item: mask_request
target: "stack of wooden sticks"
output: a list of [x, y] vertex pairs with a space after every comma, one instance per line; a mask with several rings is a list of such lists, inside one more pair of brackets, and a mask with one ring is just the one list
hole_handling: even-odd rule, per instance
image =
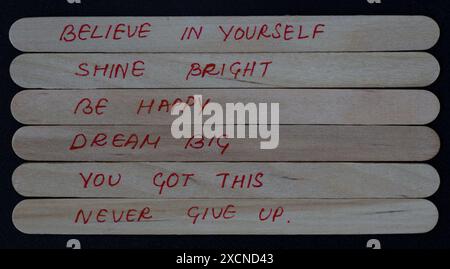
[[[26, 199], [17, 205], [12, 216], [15, 226], [24, 233], [41, 234], [369, 234], [422, 233], [430, 231], [437, 224], [438, 212], [434, 205], [425, 199], [433, 194], [439, 186], [439, 176], [434, 168], [424, 163], [438, 153], [440, 144], [438, 135], [426, 125], [435, 119], [439, 112], [439, 102], [434, 94], [423, 89], [433, 83], [439, 75], [439, 64], [433, 56], [425, 52], [439, 40], [439, 27], [432, 19], [421, 16], [267, 16], [263, 17], [83, 17], [25, 18], [13, 23], [9, 38], [16, 48], [27, 53], [18, 56], [11, 64], [11, 76], [18, 85], [27, 89], [19, 92], [12, 101], [11, 109], [15, 119], [26, 125], [17, 131], [12, 142], [15, 153], [28, 162], [18, 167], [13, 175], [13, 185], [21, 195], [36, 199]], [[217, 103], [280, 103], [280, 140], [277, 149], [261, 150], [256, 139], [174, 139], [169, 128], [173, 120], [169, 110], [179, 100], [190, 100], [195, 94]], [[91, 32], [95, 27], [105, 30], [100, 37]]]

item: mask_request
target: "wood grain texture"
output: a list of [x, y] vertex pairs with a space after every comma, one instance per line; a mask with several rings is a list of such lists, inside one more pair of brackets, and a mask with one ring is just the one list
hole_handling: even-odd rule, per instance
[[[202, 149], [195, 149], [191, 147], [184, 148], [189, 139], [174, 139], [170, 131], [170, 126], [153, 125], [155, 126], [36, 126], [22, 127], [15, 133], [12, 143], [15, 153], [20, 157], [26, 160], [55, 161], [275, 161], [279, 162], [286, 161], [422, 161], [430, 159], [436, 155], [439, 150], [440, 144], [439, 138], [433, 130], [427, 127], [417, 126], [339, 126], [281, 125], [279, 130], [280, 138], [278, 148], [271, 150], [260, 150], [260, 139], [223, 139], [218, 142], [206, 140]], [[124, 147], [125, 142], [134, 134], [138, 137], [138, 146], [132, 150], [132, 144]], [[91, 146], [93, 138], [102, 132], [105, 138], [101, 142], [104, 146]], [[81, 140], [84, 135], [86, 139], [86, 147], [74, 150], [70, 150], [73, 140], [77, 146], [83, 144]], [[140, 146], [143, 142], [146, 135], [150, 141], [155, 141], [160, 137], [157, 146], [151, 145]], [[123, 134], [120, 141], [113, 147], [113, 137], [118, 134]], [[194, 138], [193, 143], [200, 142]], [[224, 150], [228, 142], [229, 146]]]
[[[74, 125], [93, 124], [97, 125], [128, 124], [148, 125], [153, 124], [167, 125], [172, 123], [175, 117], [170, 114], [170, 107], [166, 104], [173, 104], [177, 99], [192, 104], [199, 101], [192, 101], [194, 95], [201, 95], [204, 103], [208, 100], [223, 105], [230, 103], [280, 103], [280, 124], [346, 124], [369, 125], [421, 125], [429, 123], [437, 117], [440, 107], [439, 101], [433, 93], [421, 90], [337, 90], [315, 89], [244, 89], [237, 91], [231, 91], [224, 89], [195, 89], [176, 90], [172, 89], [158, 90], [112, 90], [26, 90], [18, 93], [14, 98], [11, 105], [11, 111], [16, 120], [24, 124], [39, 125]], [[102, 115], [96, 115], [92, 110], [102, 98], [107, 100], [102, 103], [108, 107], [100, 109]], [[141, 104], [145, 106], [152, 104], [151, 110], [147, 107], [140, 108]], [[90, 107], [83, 112], [86, 106]]]
[[[425, 50], [431, 48], [437, 41], [439, 37], [439, 27], [431, 18], [420, 16], [258, 16], [232, 17], [54, 17], [24, 18], [17, 21], [11, 27], [9, 36], [12, 44], [19, 50], [37, 52], [41, 51], [50, 52], [290, 52], [313, 51], [378, 51]], [[60, 38], [66, 25], [73, 25], [75, 29], [79, 29], [82, 24], [91, 24], [91, 29], [98, 25], [96, 36], [106, 31], [108, 26], [120, 24], [129, 25], [135, 30], [135, 26], [144, 23], [151, 23], [150, 32], [146, 38], [123, 38], [119, 40], [114, 40], [102, 38], [92, 39], [88, 38], [90, 34], [83, 34], [82, 38], [88, 40], [78, 40], [71, 42], [61, 42]], [[247, 26], [250, 28], [246, 36], [255, 37], [250, 40], [241, 39], [236, 42], [229, 38], [224, 41], [225, 36], [219, 27], [227, 33], [231, 30], [231, 38], [240, 25], [245, 30]], [[200, 39], [180, 40], [187, 25], [199, 28], [203, 26]], [[268, 30], [266, 34], [281, 38], [261, 38], [257, 41], [258, 33], [265, 24]], [[313, 40], [313, 28], [320, 23], [325, 26], [318, 28], [325, 33], [319, 33]], [[284, 31], [287, 25], [291, 25], [287, 30], [294, 32], [286, 36], [289, 40], [284, 40]], [[298, 39], [300, 26], [302, 26], [302, 39]], [[243, 35], [238, 29], [237, 38]], [[276, 32], [275, 28], [277, 24], [281, 25]], [[126, 30], [125, 26], [120, 30]]]
[[[23, 201], [16, 206], [13, 213], [13, 223], [21, 232], [31, 234], [399, 234], [424, 233], [433, 229], [438, 219], [438, 213], [433, 203], [423, 200], [395, 199], [391, 200], [379, 199], [365, 199], [361, 200], [349, 199], [334, 200], [330, 199], [253, 199], [231, 200], [214, 199], [204, 200], [195, 199], [191, 200], [181, 200], [100, 199], [87, 200], [77, 199], [41, 199]], [[196, 206], [202, 209], [206, 207], [219, 209], [230, 204], [235, 205], [235, 218], [211, 220], [210, 211], [205, 221], [199, 218], [194, 225], [192, 219], [185, 214], [190, 207]], [[135, 209], [140, 210], [145, 207], [150, 207], [151, 218], [140, 222], [112, 221], [111, 210], [116, 209], [116, 217], [122, 210]], [[258, 216], [261, 208], [265, 208], [264, 215], [272, 208], [277, 208], [281, 206], [285, 209], [282, 216], [274, 221], [260, 222]], [[81, 218], [75, 223], [77, 214], [81, 208], [85, 212], [86, 217], [92, 209], [91, 218], [87, 224], [82, 223]], [[101, 214], [100, 220], [106, 220], [102, 224], [93, 221], [100, 209], [104, 209]]]
[[[338, 88], [419, 87], [428, 86], [436, 80], [440, 71], [439, 63], [431, 54], [420, 52], [393, 52], [391, 53], [268, 53], [224, 54], [193, 53], [125, 54], [23, 54], [14, 59], [10, 68], [11, 77], [20, 86], [26, 88], [192, 88], [277, 88], [281, 87], [304, 88]], [[93, 76], [94, 65], [117, 64], [124, 64], [130, 64], [125, 79], [121, 74], [115, 79], [115, 71], [107, 70], [105, 78], [101, 70]], [[200, 63], [202, 71], [210, 63], [216, 64], [214, 69], [209, 69], [210, 73], [218, 74], [202, 76], [199, 70], [190, 72], [193, 63]], [[146, 70], [137, 72], [138, 77], [130, 75], [132, 63], [137, 61], [145, 62], [136, 66]], [[243, 73], [247, 65], [252, 66], [256, 65], [252, 75]], [[79, 77], [76, 73], [85, 75], [87, 71], [79, 69], [79, 64], [87, 64], [81, 68], [89, 71], [91, 75]], [[238, 61], [241, 66], [231, 66]], [[223, 63], [226, 67], [222, 73]], [[114, 74], [111, 79], [108, 74]], [[239, 76], [235, 74], [240, 70]]]
[[[30, 197], [75, 197], [96, 198], [100, 197], [123, 198], [345, 198], [425, 198], [432, 195], [439, 187], [439, 175], [433, 167], [425, 164], [347, 163], [24, 163], [16, 169], [12, 178], [14, 187], [19, 194]], [[186, 174], [191, 175], [186, 181]]]

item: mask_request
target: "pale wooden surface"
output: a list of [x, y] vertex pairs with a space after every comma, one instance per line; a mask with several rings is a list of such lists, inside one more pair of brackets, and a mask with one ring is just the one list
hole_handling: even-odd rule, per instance
[[[12, 25], [10, 32], [10, 40], [16, 48], [23, 51], [70, 52], [288, 52], [311, 51], [375, 51], [426, 50], [433, 46], [439, 38], [439, 26], [432, 19], [422, 16], [260, 16], [256, 17], [248, 16], [242, 17], [234, 16], [232, 17], [56, 17], [24, 18], [17, 21]], [[65, 25], [72, 24], [78, 29], [83, 24], [90, 24], [92, 28], [98, 25], [97, 35], [103, 32], [110, 25], [116, 25], [120, 23], [130, 25], [134, 31], [136, 25], [151, 23], [150, 32], [146, 38], [126, 38], [114, 41], [110, 39], [80, 40], [68, 43], [59, 41]], [[257, 33], [265, 23], [270, 33], [278, 34], [272, 30], [277, 23], [281, 23], [283, 30], [287, 23], [293, 26], [291, 30], [296, 32], [286, 37], [293, 39], [287, 41], [280, 39], [241, 40], [232, 42], [229, 37], [225, 42], [219, 26], [227, 33], [234, 26], [232, 33], [240, 26], [245, 27], [250, 25], [249, 38], [257, 26]], [[180, 40], [186, 26], [203, 27], [200, 39]], [[299, 25], [303, 27], [302, 36], [308, 35], [312, 37], [312, 30], [316, 24], [323, 24], [324, 33], [320, 33], [315, 38], [297, 39]]]
[[[186, 141], [173, 139], [168, 125], [172, 119], [167, 112], [136, 116], [135, 108], [140, 98], [175, 98], [200, 93], [217, 102], [280, 102], [282, 124], [355, 124], [359, 125], [394, 124], [428, 124], [439, 113], [439, 102], [433, 94], [418, 90], [359, 90], [279, 89], [284, 88], [365, 88], [424, 87], [434, 82], [440, 73], [439, 63], [431, 54], [419, 52], [366, 53], [370, 51], [409, 51], [430, 49], [439, 39], [439, 27], [432, 19], [422, 16], [284, 16], [280, 17], [103, 17], [27, 18], [17, 21], [10, 29], [10, 41], [20, 50], [38, 52], [69, 52], [73, 54], [27, 54], [17, 57], [11, 64], [10, 73], [14, 81], [23, 88], [79, 89], [64, 91], [23, 91], [14, 98], [11, 108], [15, 117], [25, 124], [78, 124], [82, 125], [137, 124], [151, 126], [55, 126], [25, 127], [18, 130], [12, 141], [14, 150], [23, 159], [45, 161], [168, 161], [172, 163], [28, 163], [18, 167], [13, 176], [13, 185], [24, 196], [45, 197], [123, 198], [158, 198], [152, 199], [55, 199], [25, 200], [17, 205], [12, 216], [14, 225], [22, 232], [36, 234], [392, 234], [424, 233], [433, 229], [438, 219], [438, 211], [430, 201], [409, 199], [431, 196], [439, 186], [439, 175], [431, 166], [419, 164], [353, 163], [280, 163], [286, 161], [422, 161], [430, 159], [438, 152], [440, 144], [437, 134], [428, 127], [394, 126], [280, 126], [280, 148], [260, 151], [260, 139], [222, 139], [231, 145], [222, 156], [216, 144], [201, 150], [183, 149]], [[293, 40], [223, 41], [217, 26], [268, 24], [269, 29], [279, 22], [302, 26], [306, 32], [317, 24], [325, 24], [325, 31], [315, 39]], [[68, 43], [57, 41], [65, 23], [82, 24], [86, 22], [102, 26], [115, 23], [152, 23], [149, 38], [114, 41], [100, 39]], [[103, 131], [110, 137], [118, 133], [158, 136], [162, 135], [158, 149], [147, 147], [140, 149], [105, 147], [68, 150], [75, 134], [84, 133], [90, 137]], [[148, 206], [153, 219], [138, 223], [112, 222], [110, 214], [102, 213], [109, 219], [104, 223], [74, 224], [73, 220], [78, 210], [139, 210]], [[112, 78], [75, 76], [79, 64], [125, 64], [138, 60], [146, 63], [143, 77]], [[192, 63], [227, 65], [240, 61], [243, 65], [271, 61], [265, 76], [257, 66], [254, 76], [236, 76], [225, 70], [223, 75], [185, 78]], [[186, 214], [189, 207], [195, 206], [219, 209], [230, 204], [236, 205], [237, 217], [227, 220], [212, 220], [209, 210], [207, 219], [194, 224]], [[107, 96], [112, 108], [101, 117], [74, 115], [73, 109], [79, 96], [97, 99]], [[220, 172], [243, 175], [263, 173], [261, 188], [231, 188], [231, 182], [220, 188]], [[151, 178], [160, 171], [167, 175], [173, 172], [195, 174], [186, 187], [163, 188], [161, 195]], [[83, 187], [81, 174], [100, 173], [114, 177], [120, 174], [122, 180], [118, 186]], [[184, 26], [205, 26], [200, 40], [180, 41]], [[284, 215], [274, 222], [258, 220], [259, 209], [284, 208]], [[76, 54], [72, 52], [134, 52], [129, 54]], [[204, 88], [200, 90], [161, 90], [164, 88]], [[270, 90], [233, 88], [279, 88]], [[141, 53], [137, 52], [185, 52], [181, 53]], [[260, 161], [266, 163], [245, 163], [241, 161]]]
[[[152, 126], [34, 126], [22, 127], [15, 133], [12, 143], [15, 153], [20, 157], [26, 160], [57, 161], [278, 161], [422, 161], [430, 159], [436, 155], [439, 150], [440, 144], [438, 135], [431, 128], [420, 126], [322, 126], [300, 125], [281, 125], [279, 130], [280, 136], [279, 147], [272, 150], [260, 150], [260, 139], [221, 139], [218, 144], [215, 139], [208, 147], [210, 140], [206, 140], [204, 149], [184, 148], [188, 139], [174, 139], [170, 131], [170, 126], [154, 125]], [[126, 147], [112, 147], [112, 137], [119, 133], [124, 134], [125, 141], [133, 133], [137, 135], [141, 144], [145, 136], [149, 135], [151, 141], [156, 141], [159, 135], [161, 139], [156, 149], [151, 145], [141, 148], [131, 149], [130, 145]], [[69, 149], [74, 139], [79, 134], [83, 134], [87, 139], [87, 147], [70, 151]], [[90, 147], [92, 140], [98, 133], [104, 133], [107, 137], [105, 147]], [[228, 142], [229, 146], [221, 156], [221, 152]]]
[[[193, 89], [177, 90], [173, 89], [157, 90], [65, 90], [34, 90], [20, 91], [14, 98], [11, 105], [11, 110], [14, 117], [23, 124], [40, 125], [52, 124], [65, 125], [74, 125], [93, 124], [97, 125], [120, 124], [160, 124], [164, 125], [171, 124], [176, 117], [170, 115], [171, 104], [177, 99], [192, 104], [194, 95], [202, 95], [204, 105], [208, 100], [224, 105], [228, 103], [280, 103], [280, 124], [319, 124], [398, 125], [417, 125], [426, 124], [434, 120], [439, 112], [440, 106], [439, 101], [433, 93], [421, 90], [353, 90], [299, 89], [244, 89], [237, 91], [231, 91], [224, 89]], [[100, 102], [108, 107], [99, 109], [100, 116], [91, 110]], [[147, 106], [153, 103], [150, 113], [146, 107], [139, 109], [141, 104]]]
[[[437, 171], [431, 166], [424, 164], [349, 163], [24, 163], [16, 169], [12, 178], [14, 187], [19, 194], [29, 197], [82, 197], [95, 198], [99, 197], [136, 198], [345, 198], [424, 198], [430, 196], [438, 189], [440, 180]], [[229, 173], [225, 180], [221, 173]], [[192, 174], [186, 182], [186, 174]], [[233, 183], [237, 175], [239, 182]], [[174, 172], [178, 175], [170, 177]]]
[[[181, 88], [265, 88], [290, 87], [311, 88], [404, 87], [420, 87], [429, 85], [438, 78], [440, 67], [436, 59], [431, 54], [420, 52], [393, 52], [391, 53], [267, 53], [223, 54], [215, 53], [179, 54], [162, 53], [152, 54], [23, 54], [14, 59], [10, 68], [11, 77], [20, 86], [26, 88]], [[77, 67], [83, 63], [87, 63], [92, 74], [92, 64], [120, 64], [132, 63], [136, 61], [144, 61], [146, 69], [141, 77], [112, 78], [100, 76], [78, 76], [74, 73], [84, 73]], [[222, 75], [186, 78], [192, 63], [201, 63], [204, 68], [209, 62], [221, 67], [224, 63], [228, 69], [235, 62], [240, 62], [243, 69], [247, 63], [252, 63], [257, 62], [253, 76], [239, 76], [235, 79], [233, 74], [227, 71]], [[261, 62], [272, 62], [265, 72], [265, 66]]]
[[[347, 199], [334, 200], [330, 199], [253, 199], [231, 200], [214, 199], [204, 200], [179, 200], [101, 199], [87, 200], [77, 199], [73, 200], [67, 199], [24, 200], [15, 207], [13, 214], [13, 222], [16, 228], [25, 233], [40, 234], [395, 234], [424, 233], [433, 229], [438, 219], [438, 211], [431, 202], [423, 200], [395, 199], [391, 200], [379, 199], [365, 199], [361, 200]], [[192, 224], [192, 219], [185, 215], [187, 210], [193, 206], [215, 208], [225, 207], [230, 204], [235, 204], [236, 218], [212, 220], [209, 211], [206, 220], [197, 219], [197, 223]], [[118, 210], [116, 215], [120, 215], [121, 210], [135, 209], [139, 210], [149, 206], [152, 218], [142, 222], [113, 222], [111, 215], [112, 209]], [[102, 208], [109, 210], [105, 215], [107, 220], [102, 223], [90, 222], [86, 224], [74, 221], [78, 211], [82, 208], [88, 216], [90, 210], [95, 210], [91, 218], [95, 218], [97, 212]], [[260, 222], [258, 218], [260, 209], [264, 207], [266, 213], [272, 208], [277, 208], [282, 205], [284, 209], [283, 215], [274, 222], [268, 221]]]

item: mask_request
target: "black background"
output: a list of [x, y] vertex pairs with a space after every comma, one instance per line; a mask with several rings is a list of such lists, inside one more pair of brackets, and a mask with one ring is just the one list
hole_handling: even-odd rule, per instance
[[[0, 158], [0, 248], [65, 248], [67, 240], [74, 238], [79, 239], [83, 248], [142, 248], [165, 249], [203, 249], [207, 248], [224, 249], [280, 249], [315, 248], [366, 248], [367, 239], [375, 238], [381, 241], [382, 248], [450, 248], [450, 183], [448, 179], [450, 172], [447, 162], [450, 153], [447, 143], [449, 139], [449, 129], [446, 121], [450, 112], [450, 78], [449, 71], [450, 39], [450, 0], [382, 0], [382, 4], [370, 4], [365, 0], [281, 0], [265, 1], [259, 0], [249, 1], [245, 0], [235, 1], [211, 0], [207, 1], [169, 0], [81, 0], [82, 4], [70, 4], [65, 0], [0, 0]], [[366, 15], [427, 15], [439, 23], [441, 34], [438, 44], [429, 51], [437, 58], [441, 66], [441, 74], [437, 81], [427, 89], [434, 92], [441, 102], [441, 111], [437, 119], [428, 126], [436, 130], [441, 139], [441, 152], [429, 164], [433, 165], [438, 171], [441, 177], [441, 184], [439, 189], [430, 199], [439, 209], [439, 221], [434, 230], [426, 234], [414, 235], [326, 236], [243, 236], [217, 236], [213, 235], [197, 236], [75, 236], [24, 235], [14, 228], [11, 219], [13, 207], [24, 198], [19, 196], [12, 187], [11, 176], [15, 168], [23, 162], [12, 151], [11, 140], [14, 133], [21, 125], [13, 119], [10, 110], [11, 98], [21, 89], [9, 77], [9, 64], [20, 52], [13, 48], [8, 39], [9, 28], [15, 20], [24, 17], [53, 16], [184, 16], [255, 15]]]

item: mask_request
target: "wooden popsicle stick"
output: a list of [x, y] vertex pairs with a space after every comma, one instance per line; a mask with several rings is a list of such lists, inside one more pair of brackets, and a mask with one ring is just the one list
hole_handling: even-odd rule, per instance
[[[431, 92], [420, 90], [337, 90], [315, 89], [245, 89], [237, 91], [232, 91], [221, 89], [208, 90], [204, 89], [166, 90], [128, 90], [26, 90], [18, 93], [12, 101], [11, 110], [15, 118], [21, 123], [34, 125], [59, 124], [73, 125], [94, 124], [98, 125], [125, 124], [136, 124], [140, 125], [159, 124], [164, 125], [171, 124], [175, 118], [170, 112], [173, 103], [180, 101], [192, 105], [196, 103], [202, 106], [208, 101], [224, 105], [228, 103], [265, 103], [270, 95], [270, 103], [280, 103], [280, 124], [319, 124], [398, 125], [417, 125], [426, 124], [434, 120], [438, 114], [440, 107], [439, 100]], [[196, 99], [194, 95], [202, 95], [202, 104]], [[102, 106], [96, 110], [97, 105]]]
[[109, 54], [23, 54], [14, 59], [10, 68], [11, 77], [20, 86], [27, 88], [78, 88], [82, 89], [93, 88], [277, 88], [281, 87], [304, 88], [338, 88], [419, 87], [428, 86], [436, 80], [440, 71], [439, 63], [431, 54], [420, 52], [382, 53], [262, 53], [230, 54], [208, 53], [171, 53]]
[[[21, 201], [13, 211], [13, 223], [21, 232], [31, 234], [230, 234], [399, 234], [424, 233], [433, 229], [438, 219], [438, 211], [431, 202], [424, 200], [396, 199], [365, 199], [361, 200], [349, 199], [240, 199], [209, 199], [205, 200], [197, 199], [186, 200], [132, 199], [41, 199]], [[214, 207], [214, 212], [215, 220], [212, 215]]]
[[[173, 138], [170, 126], [154, 125], [152, 126], [36, 126], [22, 127], [15, 133], [12, 143], [15, 154], [26, 160], [55, 161], [240, 161], [405, 161], [422, 161], [430, 159], [436, 155], [440, 146], [439, 137], [431, 128], [419, 126], [339, 126], [285, 125], [279, 126], [279, 140], [278, 147], [274, 149], [261, 149], [261, 138], [219, 138], [206, 139], [199, 138], [189, 139], [185, 138], [177, 139]], [[276, 133], [272, 137], [263, 141], [276, 141]]]
[[425, 50], [431, 48], [439, 38], [439, 26], [431, 18], [423, 16], [244, 16], [235, 16], [231, 17], [54, 17], [24, 18], [17, 21], [10, 27], [10, 42], [18, 49], [23, 51], [68, 52], [290, 52], [313, 51], [376, 51]]
[[17, 192], [24, 196], [33, 197], [80, 197], [95, 198], [99, 197], [124, 198], [424, 198], [432, 195], [438, 188], [440, 179], [437, 171], [431, 166], [424, 164], [326, 163], [27, 163], [18, 167], [13, 174], [13, 184]]

